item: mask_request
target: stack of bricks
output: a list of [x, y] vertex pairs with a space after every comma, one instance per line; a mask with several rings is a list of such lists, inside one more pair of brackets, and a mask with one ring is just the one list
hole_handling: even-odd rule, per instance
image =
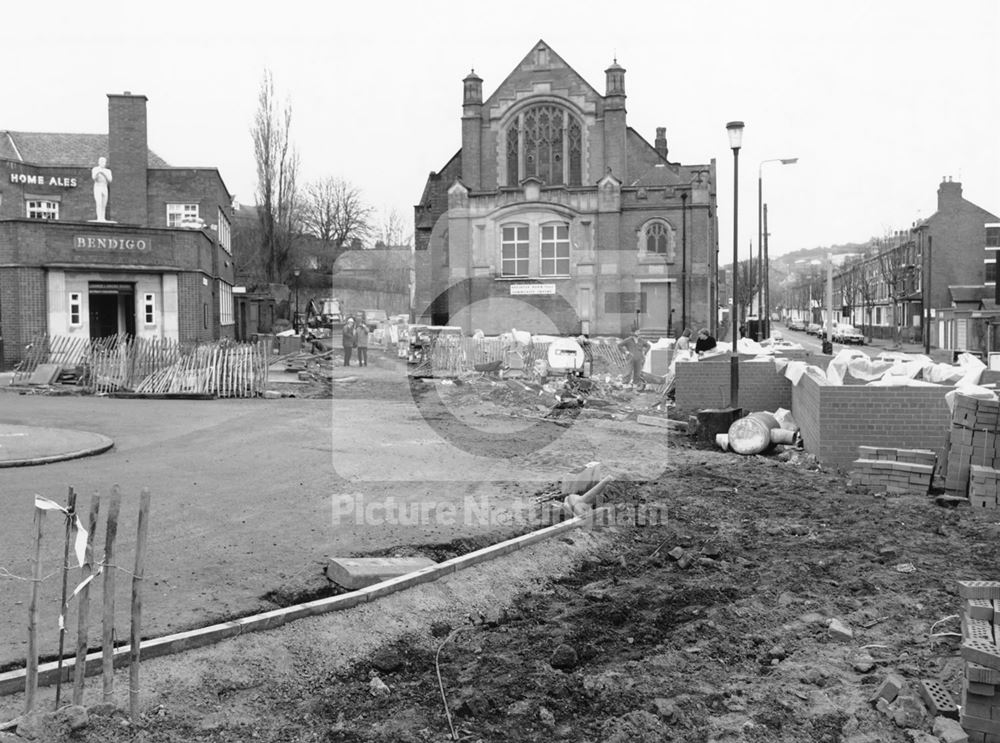
[[969, 496], [969, 485], [972, 466], [1000, 468], [1000, 437], [997, 432], [1000, 427], [1000, 400], [982, 400], [962, 395], [956, 395], [951, 421], [946, 465], [945, 490], [950, 495], [965, 497]]
[[1000, 743], [1000, 634], [1000, 581], [959, 581], [959, 592], [965, 603], [962, 618], [962, 656], [965, 662], [960, 722], [967, 734], [970, 743]]
[[979, 508], [987, 508], [994, 509], [998, 507], [998, 493], [1000, 493], [1000, 470], [976, 465], [972, 465], [970, 469], [970, 478], [968, 496], [971, 507]]
[[926, 495], [929, 491], [937, 459], [935, 451], [919, 449], [901, 449], [882, 447], [858, 446], [858, 458], [853, 464], [851, 472], [852, 479], [860, 484], [871, 488], [893, 493], [910, 493]]

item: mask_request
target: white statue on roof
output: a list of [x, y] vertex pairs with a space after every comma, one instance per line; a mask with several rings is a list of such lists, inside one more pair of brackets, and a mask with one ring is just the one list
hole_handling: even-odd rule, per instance
[[96, 221], [101, 222], [107, 221], [106, 216], [106, 212], [108, 200], [108, 187], [112, 180], [112, 171], [106, 167], [106, 158], [100, 157], [97, 165], [92, 170], [92, 178], [94, 182], [94, 194], [96, 210]]

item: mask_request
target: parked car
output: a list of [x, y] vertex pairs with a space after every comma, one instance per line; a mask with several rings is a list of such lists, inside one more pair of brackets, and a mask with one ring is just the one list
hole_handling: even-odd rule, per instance
[[813, 335], [818, 337], [824, 335], [824, 326], [818, 323], [809, 323], [806, 328], [806, 334]]
[[806, 329], [806, 324], [802, 321], [797, 319], [791, 318], [786, 323], [786, 329], [791, 330], [802, 331]]
[[864, 345], [864, 335], [853, 326], [848, 324], [840, 323], [836, 323], [833, 329], [833, 341], [839, 343]]
[[376, 309], [368, 309], [362, 311], [363, 318], [366, 325], [372, 330], [376, 329], [380, 324], [388, 322], [388, 316], [386, 310]]

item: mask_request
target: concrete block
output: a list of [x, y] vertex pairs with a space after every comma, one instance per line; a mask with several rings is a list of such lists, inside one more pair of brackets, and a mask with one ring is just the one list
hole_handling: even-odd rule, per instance
[[995, 685], [1000, 685], [1000, 670], [989, 668], [973, 662], [967, 662], [965, 665], [965, 678], [970, 681]]
[[889, 674], [870, 699], [870, 702], [875, 703], [882, 699], [889, 703], [895, 700], [905, 683], [901, 676], [894, 674]]
[[1000, 721], [995, 721], [978, 717], [963, 714], [960, 718], [960, 725], [968, 731], [978, 731], [994, 735], [1000, 735]]
[[962, 657], [967, 661], [979, 664], [992, 669], [1000, 670], [1000, 649], [993, 643], [979, 639], [970, 638], [963, 640], [961, 651]]
[[[965, 687], [969, 694], [977, 695], [993, 699], [997, 693], [997, 688], [994, 684], [970, 681], [966, 679]], [[998, 699], [996, 703], [1000, 703]]]
[[337, 584], [349, 589], [360, 589], [437, 564], [431, 559], [422, 557], [390, 558], [385, 557], [363, 558], [339, 558], [331, 558], [326, 570], [327, 577]]
[[831, 635], [832, 636], [837, 639], [848, 641], [853, 639], [853, 631], [846, 625], [838, 619], [834, 618], [828, 622], [828, 629]]
[[963, 639], [980, 639], [992, 643], [994, 639], [992, 622], [983, 620], [969, 618], [966, 614], [961, 619]]
[[936, 736], [944, 743], [968, 743], [968, 736], [961, 726], [956, 720], [941, 716], [935, 718], [932, 732]]
[[988, 599], [1000, 599], [1000, 581], [976, 581], [958, 580], [960, 597], [969, 599], [973, 598]]
[[957, 706], [951, 696], [939, 681], [932, 679], [923, 679], [918, 685], [918, 690], [932, 716], [943, 716], [957, 719], [959, 711]]

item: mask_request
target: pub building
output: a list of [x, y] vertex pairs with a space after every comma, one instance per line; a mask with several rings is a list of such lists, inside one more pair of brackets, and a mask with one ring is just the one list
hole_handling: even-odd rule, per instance
[[192, 342], [234, 337], [233, 289], [234, 268], [231, 244], [232, 198], [216, 168], [170, 166], [147, 147], [146, 96], [127, 93], [108, 95], [109, 134], [41, 133], [0, 130], [0, 369], [11, 369], [24, 355], [25, 346], [44, 332], [50, 336], [99, 338], [118, 334]]

